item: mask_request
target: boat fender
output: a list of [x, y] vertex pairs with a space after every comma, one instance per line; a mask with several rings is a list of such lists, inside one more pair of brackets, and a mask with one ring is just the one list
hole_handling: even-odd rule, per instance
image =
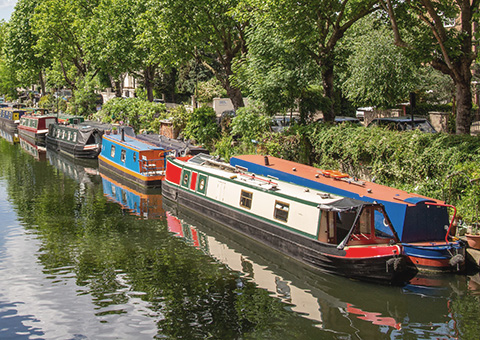
[[455, 266], [461, 264], [463, 264], [465, 262], [465, 258], [462, 254], [458, 254], [454, 256], [449, 260], [449, 264], [452, 266]]
[[396, 271], [403, 265], [403, 259], [400, 257], [395, 257], [397, 258], [392, 258], [386, 261], [386, 271], [389, 272], [389, 268], [393, 266], [393, 270]]

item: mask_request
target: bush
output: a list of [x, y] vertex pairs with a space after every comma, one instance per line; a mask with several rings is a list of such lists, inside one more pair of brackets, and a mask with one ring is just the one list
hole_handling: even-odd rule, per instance
[[216, 141], [219, 137], [219, 128], [216, 122], [216, 115], [214, 109], [209, 107], [204, 106], [194, 110], [187, 121], [183, 133], [185, 138], [193, 140], [195, 142], [203, 145], [210, 149], [212, 149]]
[[158, 133], [161, 120], [167, 118], [167, 113], [165, 105], [161, 103], [154, 103], [137, 98], [113, 98], [104, 104], [102, 108], [98, 113], [94, 115], [94, 118], [106, 123], [113, 123], [132, 126], [136, 132], [143, 130], [151, 131]]

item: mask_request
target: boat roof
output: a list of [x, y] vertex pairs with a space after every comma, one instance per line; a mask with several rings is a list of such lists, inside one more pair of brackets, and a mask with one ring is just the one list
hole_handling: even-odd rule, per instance
[[200, 152], [208, 153], [208, 150], [200, 146], [196, 146], [182, 140], [173, 139], [162, 135], [156, 134], [137, 134], [135, 137], [139, 139], [167, 149], [178, 150], [183, 150], [187, 148], [192, 151], [194, 150]]
[[[270, 191], [276, 194], [287, 196], [294, 199], [306, 201], [316, 204], [323, 210], [342, 211], [349, 211], [365, 205], [372, 205], [372, 203], [345, 197], [306, 187], [292, 183], [281, 181], [266, 176], [262, 176], [250, 173], [217, 159], [213, 155], [199, 154], [186, 161], [190, 168], [205, 172], [208, 167], [208, 173], [221, 177], [266, 191]], [[181, 161], [177, 157], [177, 161]]]
[[115, 134], [105, 135], [104, 133], [103, 138], [112, 140], [115, 144], [122, 145], [138, 151], [157, 150], [164, 150], [166, 149], [140, 140], [134, 137], [130, 136], [126, 134], [124, 136], [124, 140], [122, 141], [122, 134]]
[[[300, 179], [309, 181], [318, 184], [319, 189], [323, 186], [332, 187], [336, 189], [335, 193], [348, 192], [357, 194], [360, 201], [364, 198], [369, 201], [380, 200], [389, 202], [402, 203], [413, 206], [421, 202], [425, 202], [444, 203], [442, 201], [379, 184], [361, 180], [339, 172], [324, 170], [310, 166], [270, 156], [256, 155], [241, 155], [230, 158], [231, 164], [242, 166], [250, 171], [254, 172], [253, 167], [258, 166], [268, 168], [270, 173], [275, 177], [275, 172], [285, 174], [291, 178], [293, 182], [298, 183]], [[265, 165], [265, 157], [268, 157], [269, 165]], [[282, 179], [286, 180], [283, 175]]]

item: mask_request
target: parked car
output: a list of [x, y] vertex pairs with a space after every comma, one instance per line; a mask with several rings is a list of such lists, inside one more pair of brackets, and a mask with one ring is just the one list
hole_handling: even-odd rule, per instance
[[[339, 124], [344, 123], [356, 125], [362, 125], [361, 121], [358, 118], [346, 116], [336, 116], [335, 119], [335, 124]], [[323, 122], [323, 118], [320, 118], [315, 121], [317, 122]]]
[[365, 112], [369, 112], [373, 111], [374, 107], [361, 107], [356, 109], [356, 118], [357, 118], [362, 121], [364, 120], [365, 116]]
[[[369, 123], [367, 127], [375, 126], [386, 127], [392, 130], [403, 131], [412, 130], [412, 121], [411, 117], [405, 116], [400, 117], [376, 118]], [[437, 132], [430, 122], [424, 117], [414, 117], [414, 128], [427, 133], [435, 133]]]
[[286, 127], [290, 126], [299, 122], [299, 118], [295, 116], [292, 117], [292, 119], [288, 116], [276, 116], [272, 118], [271, 125], [271, 130], [274, 132], [282, 132]]

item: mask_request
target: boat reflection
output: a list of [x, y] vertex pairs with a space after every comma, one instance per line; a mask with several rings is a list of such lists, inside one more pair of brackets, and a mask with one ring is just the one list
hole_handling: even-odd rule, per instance
[[142, 190], [137, 187], [133, 187], [125, 182], [118, 178], [108, 177], [105, 173], [101, 172], [100, 173], [102, 180], [104, 194], [108, 199], [121, 205], [124, 210], [133, 215], [135, 215], [144, 219], [158, 219], [163, 218], [164, 214], [162, 203], [161, 189], [149, 189]]
[[466, 283], [454, 276], [418, 277], [406, 287], [391, 287], [360, 282], [315, 271], [225, 227], [197, 216], [191, 211], [181, 209], [173, 203], [164, 199], [168, 228], [175, 236], [183, 238], [187, 243], [200, 249], [233, 270], [243, 273], [246, 279], [254, 281], [257, 286], [266, 290], [273, 296], [287, 304], [289, 309], [314, 322], [318, 328], [328, 330], [338, 334], [356, 334], [360, 338], [372, 338], [387, 334], [393, 338], [400, 338], [406, 334], [413, 334], [424, 328], [424, 337], [453, 337], [458, 334], [452, 314], [449, 309], [450, 297], [454, 294], [460, 294], [461, 288], [455, 288]]
[[11, 144], [15, 144], [19, 143], [19, 139], [18, 134], [16, 131], [9, 129], [11, 130], [3, 129], [5, 128], [0, 128], [0, 136]]
[[21, 136], [19, 136], [19, 142], [22, 149], [29, 154], [39, 161], [46, 161], [46, 148], [43, 146], [39, 146], [33, 143], [29, 140]]
[[78, 159], [67, 156], [57, 152], [51, 149], [47, 149], [47, 157], [50, 164], [63, 173], [77, 182], [85, 184], [89, 184], [93, 183], [92, 176], [96, 176], [99, 174], [98, 169], [98, 164], [96, 160], [92, 160]]

